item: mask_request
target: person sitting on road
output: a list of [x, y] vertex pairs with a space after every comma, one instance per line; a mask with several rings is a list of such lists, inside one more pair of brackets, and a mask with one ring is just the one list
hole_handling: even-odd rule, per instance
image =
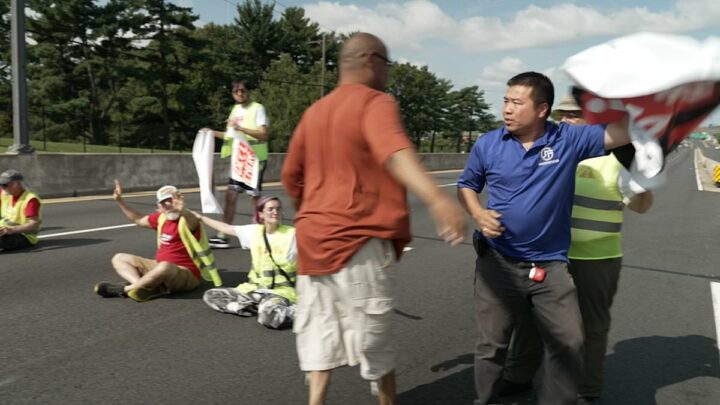
[[41, 226], [41, 214], [42, 202], [36, 194], [27, 189], [23, 181], [23, 175], [17, 170], [11, 169], [0, 174], [0, 252], [26, 248], [37, 244], [38, 240], [37, 236]]
[[175, 186], [167, 185], [157, 190], [156, 196], [158, 208], [157, 212], [144, 216], [128, 206], [122, 198], [122, 188], [119, 181], [115, 180], [114, 198], [125, 215], [138, 226], [157, 230], [157, 252], [154, 260], [126, 253], [119, 253], [113, 256], [112, 261], [113, 268], [126, 282], [122, 284], [114, 284], [106, 282], [98, 283], [95, 287], [95, 292], [102, 297], [117, 297], [126, 296], [138, 302], [143, 302], [169, 293], [192, 290], [200, 285], [200, 277], [213, 281], [217, 287], [222, 284], [215, 265], [214, 257], [208, 245], [206, 233], [203, 226], [193, 214], [185, 208], [184, 198]]
[[281, 223], [281, 202], [277, 197], [263, 196], [259, 200], [255, 210], [255, 224], [235, 226], [197, 214], [200, 221], [212, 228], [227, 235], [235, 234], [243, 248], [250, 249], [252, 260], [252, 268], [248, 275], [248, 282], [243, 283], [234, 288], [216, 288], [205, 291], [203, 299], [209, 306], [218, 311], [243, 316], [250, 316], [257, 314], [259, 323], [269, 328], [277, 328], [289, 326], [294, 318], [296, 299], [295, 285], [297, 264], [296, 253], [295, 228]]

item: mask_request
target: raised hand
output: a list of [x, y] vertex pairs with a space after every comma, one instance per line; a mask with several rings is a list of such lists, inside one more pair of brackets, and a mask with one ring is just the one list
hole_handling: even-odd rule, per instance
[[118, 179], [115, 179], [114, 182], [115, 186], [113, 194], [113, 198], [117, 201], [120, 201], [122, 198], [122, 188], [120, 183]]
[[184, 196], [180, 191], [173, 193], [173, 197], [172, 201], [173, 209], [174, 210], [180, 213], [183, 213], [186, 207], [185, 203]]

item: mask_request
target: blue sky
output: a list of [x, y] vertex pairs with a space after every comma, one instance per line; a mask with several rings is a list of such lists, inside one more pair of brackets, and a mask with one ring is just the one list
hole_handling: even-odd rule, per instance
[[[476, 85], [485, 90], [485, 97], [492, 107], [492, 112], [498, 116], [507, 79], [521, 71], [533, 70], [545, 73], [554, 81], [558, 98], [567, 92], [571, 81], [558, 69], [567, 58], [587, 48], [620, 36], [640, 31], [652, 31], [688, 35], [700, 40], [720, 36], [720, 2], [716, 0], [616, 0], [576, 1], [536, 0], [532, 2], [513, 0], [479, 0], [315, 1], [281, 0], [275, 4], [278, 16], [285, 7], [298, 6], [305, 8], [307, 16], [320, 24], [322, 28], [342, 32], [361, 30], [377, 34], [389, 47], [391, 59], [427, 66], [438, 76], [450, 80], [457, 87]], [[222, 24], [232, 23], [236, 13], [235, 4], [240, 0], [175, 0], [175, 4], [191, 7], [200, 17], [200, 24], [211, 22]], [[720, 125], [720, 111], [716, 111], [708, 121]]]

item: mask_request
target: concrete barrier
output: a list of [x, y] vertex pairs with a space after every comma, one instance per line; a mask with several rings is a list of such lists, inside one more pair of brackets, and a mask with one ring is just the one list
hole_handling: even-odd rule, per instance
[[[22, 172], [29, 187], [45, 198], [64, 197], [87, 195], [110, 194], [113, 188], [113, 181], [116, 177], [122, 181], [124, 189], [131, 191], [153, 190], [165, 184], [173, 184], [179, 187], [195, 187], [199, 184], [191, 154], [33, 154], [31, 155], [0, 155], [0, 172], [12, 168]], [[420, 158], [424, 166], [429, 170], [462, 169], [467, 158], [466, 154], [420, 154]], [[286, 154], [270, 154], [265, 174], [265, 182], [279, 181]], [[221, 185], [227, 184], [229, 159], [220, 159], [217, 154], [214, 160], [214, 173], [216, 184]]]

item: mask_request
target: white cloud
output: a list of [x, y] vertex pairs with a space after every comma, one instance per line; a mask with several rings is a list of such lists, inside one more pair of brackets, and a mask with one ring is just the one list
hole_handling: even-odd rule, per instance
[[[454, 20], [446, 15], [436, 4], [426, 0], [417, 0], [404, 3], [387, 3], [379, 6], [374, 9], [352, 5], [344, 5], [324, 1], [304, 6], [307, 16], [321, 25], [330, 29], [341, 32], [364, 31], [373, 33], [383, 39], [390, 48], [418, 48], [422, 40], [445, 36], [451, 33]], [[441, 34], [437, 30], [446, 31]]]
[[[517, 58], [511, 57], [505, 57], [498, 62], [483, 68], [478, 79], [475, 83], [486, 92], [485, 99], [491, 106], [491, 113], [498, 117], [502, 117], [501, 110], [503, 97], [507, 88], [506, 84], [509, 79], [519, 73], [531, 70], [525, 62]], [[565, 95], [567, 94], [571, 85], [570, 79], [558, 65], [539, 71], [547, 76], [553, 82], [555, 91], [555, 105]]]
[[397, 62], [403, 64], [409, 64], [417, 67], [420, 68], [424, 66], [428, 66], [428, 63], [419, 60], [406, 58], [404, 57], [399, 57], [395, 59], [392, 61]]
[[544, 8], [532, 5], [516, 13], [511, 20], [485, 16], [472, 16], [462, 19], [456, 19], [446, 14], [437, 3], [427, 0], [409, 0], [411, 1], [386, 3], [373, 8], [322, 1], [304, 6], [308, 16], [325, 27], [341, 32], [347, 32], [360, 30], [374, 33], [384, 40], [390, 48], [401, 48], [418, 49], [425, 40], [438, 40], [454, 45], [467, 52], [517, 49], [571, 43], [597, 36], [615, 36], [640, 31], [679, 32], [715, 27], [720, 19], [720, 8], [715, 0], [678, 0], [673, 8], [661, 11], [651, 11], [644, 7], [627, 7], [608, 11], [603, 9], [566, 3]]
[[513, 76], [517, 74], [528, 70], [526, 63], [519, 59], [514, 57], [505, 57], [499, 61], [490, 65], [486, 66], [481, 70], [479, 79], [474, 84], [478, 85], [485, 93], [485, 100], [490, 106], [490, 112], [497, 117], [502, 117], [501, 106], [502, 108], [502, 100], [505, 93], [507, 81]]

